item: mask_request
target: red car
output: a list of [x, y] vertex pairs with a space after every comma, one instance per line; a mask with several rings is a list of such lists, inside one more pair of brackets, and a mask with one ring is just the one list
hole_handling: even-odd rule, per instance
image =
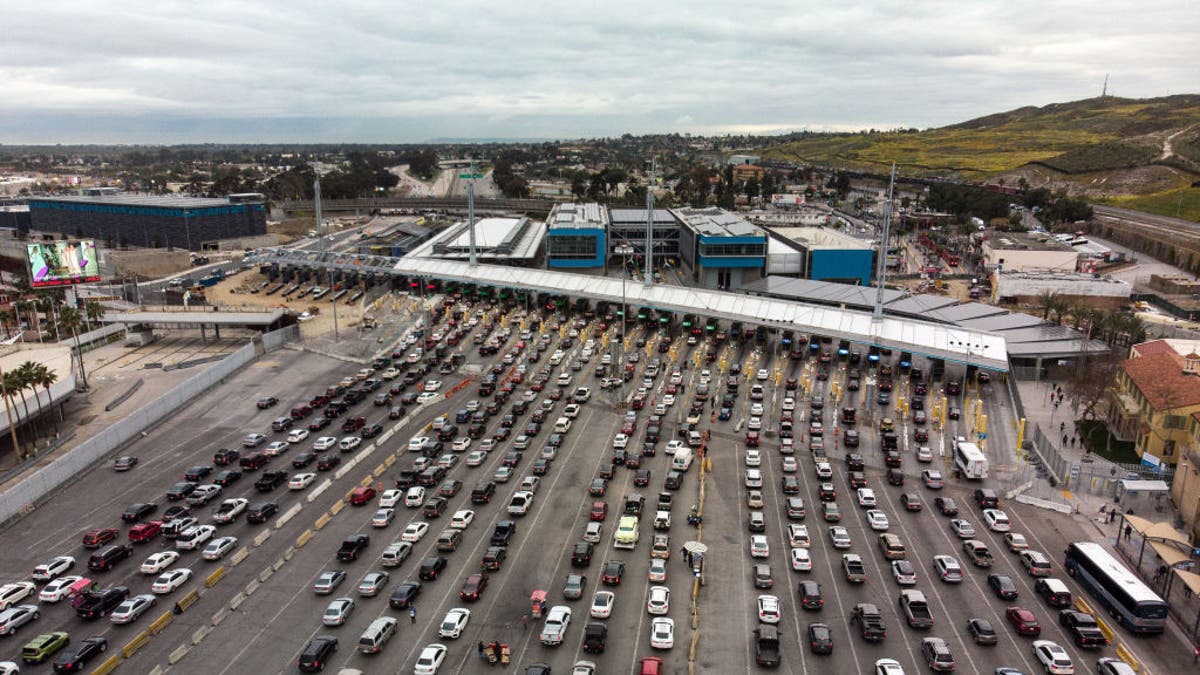
[[461, 600], [468, 601], [474, 601], [478, 600], [482, 592], [486, 588], [488, 581], [488, 575], [485, 573], [476, 573], [468, 576], [463, 585], [459, 595]]
[[87, 532], [84, 536], [82, 541], [84, 548], [94, 549], [98, 548], [116, 539], [119, 533], [116, 528], [100, 528]]
[[759, 447], [760, 437], [758, 431], [748, 431], [746, 435], [745, 442], [746, 447]]
[[1031, 611], [1020, 607], [1009, 607], [1005, 613], [1006, 619], [1014, 626], [1019, 634], [1023, 636], [1036, 637], [1040, 635], [1041, 630], [1039, 622]]
[[357, 487], [351, 492], [350, 499], [350, 503], [355, 506], [362, 506], [368, 504], [377, 495], [375, 488], [369, 487]]
[[606, 517], [608, 508], [606, 502], [602, 501], [594, 501], [589, 514], [589, 520], [594, 521], [604, 521]]
[[128, 535], [129, 541], [136, 544], [146, 542], [160, 534], [162, 527], [161, 521], [150, 521], [133, 525], [130, 529]]
[[640, 668], [639, 675], [660, 675], [664, 672], [662, 660], [658, 657], [643, 657], [640, 662]]

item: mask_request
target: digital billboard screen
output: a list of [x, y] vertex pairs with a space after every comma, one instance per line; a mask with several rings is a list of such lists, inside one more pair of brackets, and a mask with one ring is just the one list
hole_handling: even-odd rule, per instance
[[96, 246], [94, 240], [68, 240], [51, 242], [27, 244], [31, 284], [33, 288], [59, 286], [100, 281]]

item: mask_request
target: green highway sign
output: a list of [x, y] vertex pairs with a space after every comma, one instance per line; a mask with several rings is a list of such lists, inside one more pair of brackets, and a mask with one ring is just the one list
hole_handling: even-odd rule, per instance
[[475, 173], [473, 174], [460, 174], [458, 178], [467, 179], [478, 179], [483, 177], [482, 174]]

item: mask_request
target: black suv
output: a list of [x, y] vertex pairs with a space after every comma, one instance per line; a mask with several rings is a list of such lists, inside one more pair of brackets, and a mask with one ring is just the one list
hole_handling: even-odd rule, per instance
[[422, 590], [422, 584], [418, 581], [408, 581], [397, 586], [394, 590], [389, 599], [389, 605], [395, 609], [406, 609], [413, 603]]
[[502, 520], [497, 523], [490, 539], [490, 544], [494, 546], [507, 546], [515, 533], [516, 527], [516, 523], [511, 520]]
[[584, 636], [583, 651], [590, 653], [604, 653], [607, 636], [607, 628], [605, 624], [592, 622], [586, 625], [584, 631]]
[[378, 423], [373, 423], [363, 428], [360, 432], [361, 438], [366, 439], [374, 438], [382, 433], [384, 429], [382, 425]]
[[263, 523], [278, 511], [278, 506], [272, 502], [265, 502], [263, 503], [252, 503], [247, 510], [247, 522], [256, 524]]
[[489, 502], [495, 491], [495, 483], [491, 481], [484, 481], [476, 484], [471, 493], [471, 502], [474, 504], [485, 504]]
[[233, 449], [220, 449], [214, 454], [213, 459], [214, 464], [218, 466], [224, 466], [236, 463], [240, 458], [240, 451]]
[[419, 569], [418, 575], [421, 580], [435, 580], [439, 575], [442, 570], [444, 570], [447, 564], [447, 559], [441, 556], [430, 556], [422, 560]]
[[351, 561], [356, 560], [358, 556], [369, 544], [369, 535], [357, 534], [349, 537], [344, 540], [337, 553], [337, 559], [341, 561]]
[[297, 665], [301, 672], [318, 672], [323, 671], [328, 662], [337, 650], [338, 644], [337, 638], [329, 635], [319, 635], [314, 637], [306, 644], [299, 657]]

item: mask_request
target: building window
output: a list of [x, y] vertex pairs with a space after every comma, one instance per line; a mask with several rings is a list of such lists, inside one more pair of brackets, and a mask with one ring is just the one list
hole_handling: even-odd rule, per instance
[[551, 259], [564, 260], [594, 260], [598, 258], [597, 249], [597, 238], [593, 236], [575, 236], [553, 235], [548, 238], [548, 254]]
[[745, 244], [720, 244], [702, 243], [700, 246], [700, 255], [706, 257], [763, 257], [765, 254], [765, 243]]
[[1172, 440], [1168, 440], [1164, 442], [1163, 457], [1169, 457], [1174, 455], [1176, 448], [1176, 441]]
[[1163, 427], [1167, 429], [1183, 429], [1185, 426], [1187, 418], [1185, 416], [1175, 415], [1164, 415]]

